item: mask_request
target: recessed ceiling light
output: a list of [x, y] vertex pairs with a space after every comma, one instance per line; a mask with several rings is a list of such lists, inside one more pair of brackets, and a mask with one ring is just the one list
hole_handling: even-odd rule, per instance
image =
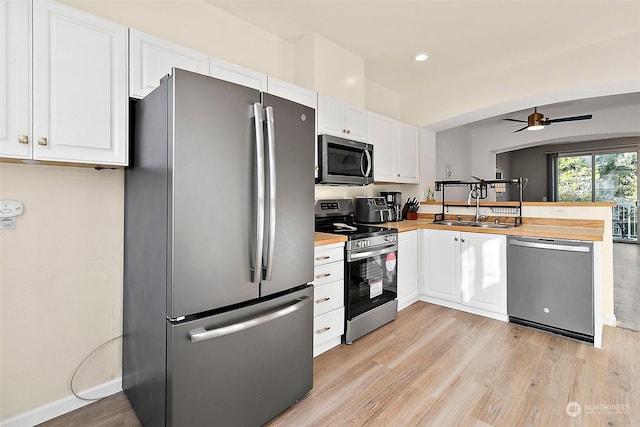
[[422, 62], [427, 60], [428, 58], [428, 54], [426, 53], [418, 53], [420, 54], [416, 54], [413, 58], [414, 61], [418, 62]]

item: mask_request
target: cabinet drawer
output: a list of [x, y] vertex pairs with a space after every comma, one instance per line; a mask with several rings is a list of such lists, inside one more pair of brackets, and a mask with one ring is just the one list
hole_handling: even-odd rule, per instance
[[315, 286], [314, 291], [314, 316], [319, 316], [341, 307], [344, 305], [344, 280], [339, 280], [339, 281], [320, 286]]
[[331, 339], [340, 336], [344, 333], [344, 308], [340, 308], [314, 318], [314, 328], [313, 345], [316, 346], [322, 344]]
[[314, 255], [314, 266], [317, 266], [339, 261], [342, 261], [344, 258], [344, 248], [342, 246], [329, 249], [322, 249], [316, 248]]
[[330, 264], [322, 265], [314, 268], [314, 278], [313, 282], [314, 286], [321, 286], [333, 282], [341, 280], [344, 278], [344, 262], [336, 262]]

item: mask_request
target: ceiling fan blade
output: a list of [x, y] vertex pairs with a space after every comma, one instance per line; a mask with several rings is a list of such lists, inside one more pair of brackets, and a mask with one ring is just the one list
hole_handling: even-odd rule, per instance
[[592, 118], [591, 114], [587, 115], [583, 115], [579, 116], [568, 117], [553, 119], [547, 119], [546, 122], [549, 123], [565, 122], [572, 121], [588, 120]]
[[527, 126], [525, 126], [513, 132], [514, 133], [516, 133], [524, 130], [528, 128], [528, 124]]
[[502, 120], [508, 121], [524, 123], [527, 123], [527, 121], [523, 120], [514, 119], [506, 118]]

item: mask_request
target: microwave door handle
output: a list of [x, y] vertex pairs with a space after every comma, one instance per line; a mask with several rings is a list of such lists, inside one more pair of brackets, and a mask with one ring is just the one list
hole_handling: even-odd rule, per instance
[[264, 196], [265, 186], [264, 155], [263, 114], [263, 106], [259, 103], [254, 103], [254, 119], [256, 138], [255, 137], [256, 149], [256, 198], [255, 202], [256, 216], [256, 234], [254, 244], [253, 262], [251, 268], [251, 281], [254, 283], [259, 283], [261, 279], [264, 232], [265, 204]]
[[371, 172], [372, 162], [371, 155], [369, 151], [370, 150], [365, 149], [364, 152], [367, 158], [367, 168], [365, 173], [364, 171], [364, 176], [368, 178]]

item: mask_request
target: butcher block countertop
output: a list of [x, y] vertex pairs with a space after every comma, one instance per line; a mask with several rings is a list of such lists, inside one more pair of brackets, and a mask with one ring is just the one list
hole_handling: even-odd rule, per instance
[[[408, 220], [378, 224], [382, 227], [396, 228], [399, 232], [403, 232], [420, 229], [433, 229], [494, 234], [527, 236], [528, 237], [557, 238], [593, 241], [602, 241], [604, 233], [604, 222], [600, 220], [580, 220], [558, 219], [523, 218], [523, 225], [504, 229], [497, 229], [467, 226], [450, 226], [434, 224], [432, 218], [419, 218], [415, 220]], [[315, 246], [344, 242], [346, 237], [332, 234], [315, 232]]]
[[427, 219], [407, 220], [399, 222], [393, 222], [381, 224], [381, 226], [396, 228], [400, 232], [409, 231], [417, 229], [434, 229], [495, 234], [527, 236], [532, 237], [557, 238], [596, 241], [603, 241], [604, 227], [603, 221], [578, 221], [563, 223], [551, 220], [552, 224], [541, 224], [539, 220], [528, 222], [526, 218], [523, 218], [523, 225], [506, 229], [496, 229], [466, 226], [450, 226], [434, 224], [432, 219]]
[[348, 239], [344, 236], [332, 234], [327, 233], [315, 232], [315, 246], [319, 246], [324, 245], [336, 243], [344, 242]]

